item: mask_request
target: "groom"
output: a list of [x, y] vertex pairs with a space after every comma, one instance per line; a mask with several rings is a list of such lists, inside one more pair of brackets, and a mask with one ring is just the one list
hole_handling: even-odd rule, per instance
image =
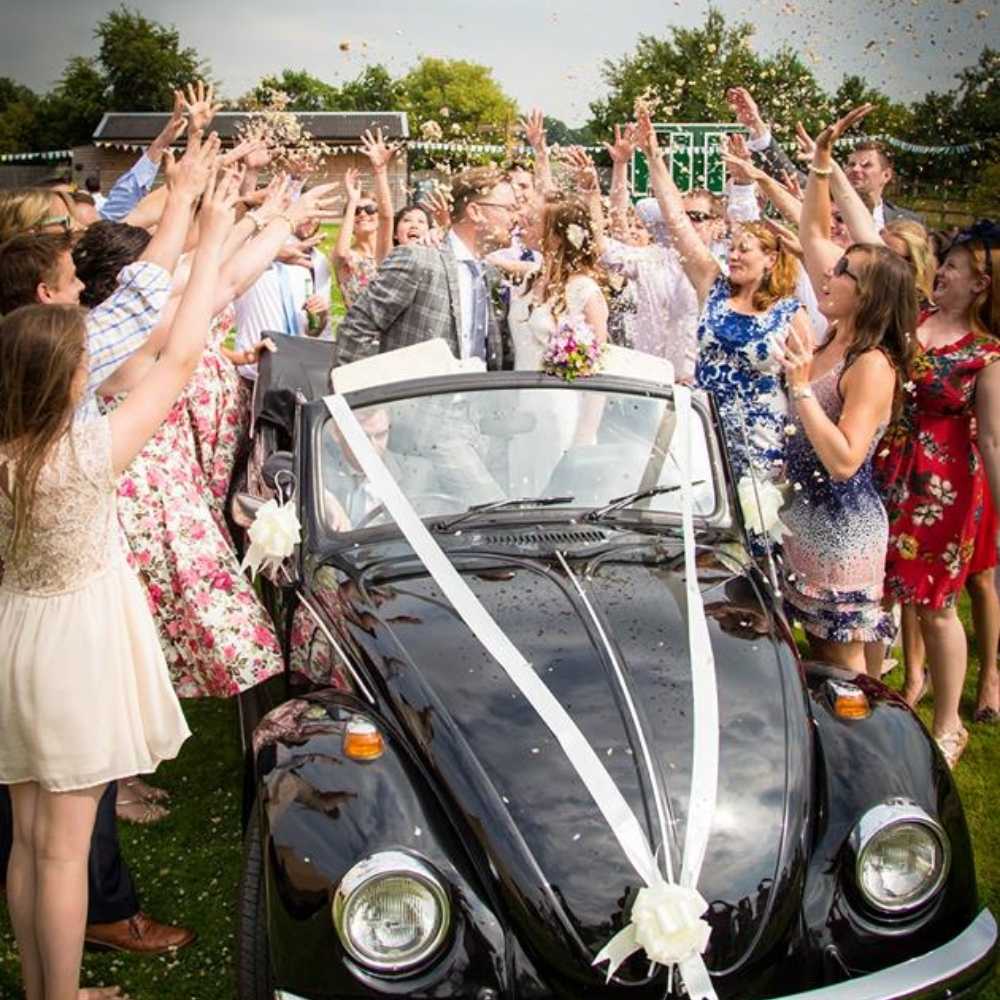
[[401, 246], [392, 251], [340, 325], [334, 351], [334, 367], [434, 338], [444, 338], [457, 358], [480, 357], [491, 371], [511, 366], [513, 359], [505, 356], [501, 323], [497, 320], [491, 277], [482, 259], [489, 252], [510, 245], [518, 207], [515, 191], [503, 173], [492, 167], [475, 167], [456, 174], [452, 186], [452, 227], [439, 247]]

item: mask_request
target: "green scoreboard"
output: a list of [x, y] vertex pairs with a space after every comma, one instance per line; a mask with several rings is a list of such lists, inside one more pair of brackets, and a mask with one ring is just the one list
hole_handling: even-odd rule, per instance
[[[658, 124], [654, 126], [661, 147], [672, 169], [673, 178], [682, 194], [696, 188], [705, 188], [716, 194], [724, 194], [726, 173], [721, 153], [724, 136], [733, 133], [746, 133], [746, 128], [738, 124], [714, 123], [691, 123], [687, 124]], [[650, 194], [648, 180], [648, 165], [644, 154], [637, 150], [633, 155], [632, 178], [634, 197], [640, 197]]]

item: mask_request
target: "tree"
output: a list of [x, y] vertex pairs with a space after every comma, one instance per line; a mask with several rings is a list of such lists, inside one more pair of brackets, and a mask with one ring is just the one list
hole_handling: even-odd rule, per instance
[[37, 112], [39, 97], [29, 88], [20, 84], [8, 77], [0, 77], [0, 152], [8, 153], [29, 151], [36, 148], [38, 128]]
[[788, 134], [796, 119], [802, 118], [807, 128], [816, 128], [828, 115], [829, 101], [813, 75], [792, 50], [785, 48], [763, 59], [751, 49], [755, 27], [747, 21], [728, 26], [721, 12], [710, 7], [702, 27], [690, 29], [671, 26], [667, 37], [640, 35], [635, 51], [618, 61], [606, 60], [602, 73], [610, 91], [607, 98], [591, 103], [593, 134], [607, 137], [615, 124], [632, 119], [635, 99], [648, 95], [661, 102], [656, 116], [664, 121], [695, 122], [729, 121], [733, 116], [724, 99], [727, 88], [743, 85], [754, 94], [765, 116], [774, 120], [777, 132]]
[[833, 98], [831, 113], [839, 117], [851, 109], [865, 103], [872, 103], [874, 108], [865, 119], [863, 127], [866, 132], [872, 134], [882, 134], [901, 137], [910, 133], [912, 126], [912, 112], [907, 106], [893, 101], [879, 91], [869, 86], [863, 78], [857, 75], [845, 75]]
[[89, 143], [96, 127], [108, 107], [108, 87], [106, 79], [93, 60], [77, 56], [70, 59], [62, 76], [54, 88], [40, 103], [38, 110], [38, 129], [43, 141], [43, 147], [49, 149], [61, 149]]
[[401, 80], [403, 107], [412, 117], [411, 128], [429, 121], [437, 121], [441, 126], [446, 138], [465, 138], [480, 142], [503, 141], [507, 127], [516, 121], [517, 113], [516, 103], [504, 93], [492, 76], [492, 72], [487, 66], [464, 60], [448, 60], [424, 56]]
[[107, 14], [96, 26], [95, 35], [99, 42], [98, 63], [108, 89], [108, 101], [104, 110], [129, 111], [161, 111], [171, 108], [173, 90], [200, 78], [207, 79], [209, 67], [192, 47], [181, 47], [179, 32], [173, 27], [168, 27], [148, 19], [138, 12], [123, 6]]
[[337, 97], [337, 110], [354, 111], [393, 111], [402, 109], [404, 101], [403, 86], [401, 81], [393, 78], [384, 65], [377, 63], [369, 65], [353, 80], [342, 86]]
[[544, 122], [547, 142], [551, 145], [569, 146], [576, 145], [592, 145], [595, 141], [590, 127], [585, 125], [581, 128], [572, 128], [560, 119], [545, 115]]
[[338, 89], [303, 70], [293, 70], [285, 68], [279, 76], [264, 76], [254, 88], [239, 100], [240, 106], [246, 108], [260, 107], [269, 103], [269, 96], [275, 92], [282, 92], [289, 97], [288, 110], [295, 111], [315, 111], [330, 110], [337, 105]]

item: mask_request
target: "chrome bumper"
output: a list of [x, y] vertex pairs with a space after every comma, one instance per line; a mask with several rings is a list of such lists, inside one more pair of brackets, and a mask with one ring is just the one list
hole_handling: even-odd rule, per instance
[[[989, 978], [996, 960], [998, 928], [991, 911], [984, 909], [968, 927], [952, 940], [929, 953], [877, 972], [834, 985], [782, 997], [775, 1000], [909, 1000], [932, 1000], [939, 997], [961, 997], [966, 989], [982, 984]], [[274, 1000], [307, 1000], [290, 992], [275, 990]]]

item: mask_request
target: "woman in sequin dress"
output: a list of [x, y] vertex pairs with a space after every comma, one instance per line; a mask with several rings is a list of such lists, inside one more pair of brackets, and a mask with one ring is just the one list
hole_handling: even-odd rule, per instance
[[829, 323], [830, 337], [814, 355], [813, 340], [795, 333], [788, 341], [782, 358], [794, 413], [788, 449], [790, 497], [780, 517], [791, 533], [784, 541], [784, 588], [790, 616], [800, 621], [806, 631], [814, 657], [845, 666], [859, 674], [865, 670], [865, 643], [890, 637], [894, 627], [882, 608], [884, 566], [888, 534], [887, 516], [872, 474], [872, 456], [902, 396], [902, 384], [908, 368], [917, 313], [917, 293], [911, 266], [883, 245], [855, 244], [844, 250], [830, 238], [830, 178], [833, 141], [865, 113], [855, 110], [817, 136], [800, 222], [800, 238], [807, 268], [816, 291], [819, 309]]
[[895, 626], [882, 607], [884, 567], [888, 535], [887, 515], [873, 477], [872, 458], [898, 399], [908, 359], [910, 330], [916, 322], [916, 303], [912, 272], [905, 262], [884, 247], [857, 244], [843, 254], [820, 289], [819, 306], [831, 324], [832, 337], [813, 355], [812, 340], [793, 334], [785, 348], [785, 367], [794, 420], [788, 447], [789, 499], [780, 516], [790, 533], [784, 540], [784, 593], [791, 617], [799, 621], [807, 633], [814, 658], [842, 665], [859, 673], [865, 670], [865, 643], [892, 638]]

